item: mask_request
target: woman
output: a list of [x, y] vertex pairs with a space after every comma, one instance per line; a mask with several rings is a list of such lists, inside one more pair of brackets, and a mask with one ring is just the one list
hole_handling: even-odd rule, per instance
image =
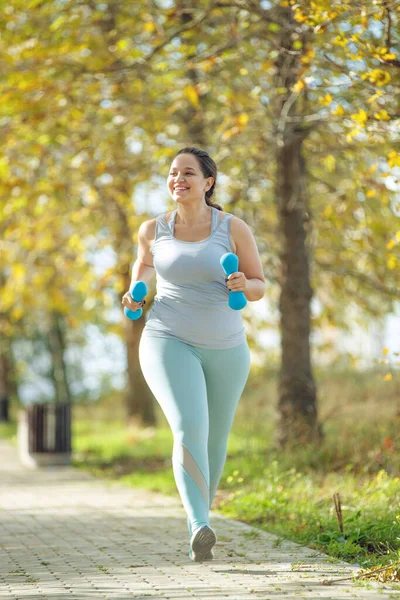
[[[139, 347], [139, 358], [142, 371], [148, 385], [164, 412], [174, 436], [172, 459], [174, 477], [188, 518], [187, 522], [190, 536], [189, 558], [197, 562], [212, 559], [216, 536], [209, 524], [209, 512], [226, 460], [227, 442], [237, 406], [247, 380], [250, 368], [250, 354], [240, 311], [232, 310], [228, 305], [229, 291], [242, 291], [250, 302], [261, 299], [265, 292], [265, 282], [261, 261], [253, 235], [244, 221], [223, 211], [221, 207], [210, 202], [216, 184], [217, 166], [206, 152], [194, 147], [188, 147], [179, 151], [173, 160], [167, 182], [169, 192], [177, 207], [174, 211], [142, 223], [138, 232], [138, 256], [133, 268], [130, 289], [136, 281], [150, 281], [155, 271], [157, 275], [157, 294], [143, 331]], [[227, 251], [238, 255], [240, 271], [233, 273], [226, 279], [219, 260]], [[123, 295], [122, 304], [135, 312], [144, 302], [134, 302], [128, 292]]]

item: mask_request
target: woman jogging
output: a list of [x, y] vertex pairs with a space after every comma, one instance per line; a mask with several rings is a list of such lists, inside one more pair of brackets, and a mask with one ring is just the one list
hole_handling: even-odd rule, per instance
[[[221, 207], [210, 202], [216, 184], [217, 166], [206, 152], [195, 147], [187, 147], [178, 152], [172, 163], [167, 182], [169, 192], [177, 207], [174, 211], [142, 223], [138, 232], [138, 257], [133, 267], [130, 290], [136, 281], [148, 282], [156, 271], [157, 277], [157, 292], [140, 340], [139, 359], [144, 378], [163, 411], [171, 428], [174, 440], [172, 458], [174, 477], [187, 516], [190, 544], [189, 557], [196, 562], [212, 559], [216, 536], [209, 523], [209, 513], [226, 461], [227, 443], [237, 406], [248, 378], [250, 367], [250, 354], [240, 310], [234, 310], [228, 306], [229, 291], [242, 291], [250, 302], [261, 299], [265, 292], [265, 281], [259, 253], [251, 230], [243, 220], [222, 211]], [[226, 278], [220, 263], [221, 255], [231, 251], [239, 257], [239, 270]], [[135, 302], [128, 291], [123, 297], [122, 304], [134, 312], [143, 302]]]

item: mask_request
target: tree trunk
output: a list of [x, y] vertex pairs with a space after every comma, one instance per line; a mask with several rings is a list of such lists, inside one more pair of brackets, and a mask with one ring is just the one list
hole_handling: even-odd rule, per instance
[[281, 292], [279, 305], [281, 316], [281, 336], [282, 358], [279, 382], [279, 404], [280, 420], [278, 434], [278, 441], [281, 446], [319, 440], [322, 432], [317, 420], [317, 395], [312, 373], [310, 353], [310, 304], [313, 292], [310, 283], [308, 250], [305, 243], [306, 233], [304, 225], [306, 200], [304, 161], [301, 154], [302, 137], [294, 135], [277, 151], [277, 197], [279, 205], [279, 219], [283, 248], [281, 254]]
[[[19, 404], [17, 378], [17, 374], [12, 344], [13, 338], [8, 331], [9, 315], [5, 312], [0, 314], [0, 403], [0, 421], [8, 422], [10, 418], [10, 403]], [[0, 272], [0, 281], [1, 285], [5, 285], [5, 275]]]
[[[199, 100], [199, 104], [195, 106], [189, 102], [183, 105], [181, 109], [176, 111], [177, 118], [181, 119], [182, 124], [187, 127], [188, 139], [186, 146], [195, 146], [207, 150], [208, 137], [206, 131], [205, 120], [204, 116], [205, 110], [205, 104], [209, 95], [207, 92], [203, 92]], [[176, 0], [175, 5], [177, 9], [181, 12], [180, 16], [182, 25], [185, 25], [191, 21], [193, 17], [193, 4], [192, 0]], [[199, 83], [202, 79], [199, 75], [198, 69], [194, 67], [189, 67], [186, 72], [186, 75], [189, 80], [192, 87], [199, 95]]]
[[[110, 230], [113, 235], [112, 246], [118, 257], [118, 270], [124, 282], [123, 294], [129, 289], [130, 281], [130, 264], [133, 256], [132, 249], [133, 232], [128, 220], [128, 213], [123, 204], [119, 201], [119, 197], [132, 198], [132, 183], [131, 178], [124, 165], [131, 160], [131, 156], [127, 149], [127, 141], [123, 130], [116, 128], [113, 144], [108, 147], [113, 164], [108, 167], [114, 178], [113, 188], [107, 192], [100, 186], [95, 185], [107, 219], [111, 225]], [[129, 420], [135, 419], [140, 425], [156, 425], [156, 420], [153, 396], [143, 377], [139, 363], [138, 350], [142, 331], [145, 324], [145, 312], [139, 320], [131, 321], [125, 317], [122, 306], [122, 315], [127, 353], [128, 384], [125, 396], [126, 412]], [[103, 33], [107, 46], [117, 42], [119, 38], [119, 29], [118, 20], [123, 18], [123, 11], [118, 3], [109, 3], [103, 13], [103, 18], [99, 22], [99, 26]], [[130, 96], [129, 87], [129, 78], [122, 72], [118, 78], [118, 99], [124, 98], [126, 105], [132, 106], [136, 101]], [[116, 60], [113, 67], [123, 66], [123, 62]], [[150, 299], [146, 298], [147, 305], [149, 309]], [[93, 172], [93, 181], [97, 178]]]
[[48, 342], [51, 355], [51, 366], [52, 377], [55, 387], [56, 403], [71, 403], [71, 396], [67, 376], [66, 366], [64, 357], [65, 347], [65, 334], [63, 326], [63, 316], [54, 312], [51, 316], [51, 322], [48, 337]]
[[282, 28], [280, 44], [280, 55], [276, 62], [277, 70], [277, 86], [288, 91], [280, 96], [277, 118], [276, 149], [276, 195], [278, 206], [279, 225], [282, 236], [281, 263], [281, 292], [279, 306], [281, 317], [280, 323], [282, 355], [279, 379], [279, 422], [277, 440], [279, 446], [291, 446], [321, 440], [322, 431], [317, 418], [317, 395], [311, 367], [310, 348], [310, 305], [313, 293], [310, 283], [309, 266], [309, 250], [306, 244], [306, 222], [310, 219], [306, 182], [305, 163], [302, 154], [302, 145], [308, 131], [301, 123], [293, 124], [287, 117], [294, 114], [298, 116], [297, 101], [292, 89], [298, 78], [300, 56], [292, 48], [292, 34], [296, 26], [292, 21], [291, 11], [282, 9], [282, 17], [289, 27]]
[[10, 384], [10, 352], [9, 343], [6, 344], [6, 339], [3, 339], [0, 349], [0, 421], [7, 422], [9, 421], [9, 406], [11, 393]]

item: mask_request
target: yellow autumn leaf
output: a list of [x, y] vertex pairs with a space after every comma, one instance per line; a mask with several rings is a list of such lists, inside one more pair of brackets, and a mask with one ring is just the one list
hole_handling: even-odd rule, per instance
[[345, 110], [344, 110], [343, 106], [339, 105], [337, 105], [335, 109], [332, 111], [332, 115], [339, 116], [341, 116], [345, 114]]
[[295, 93], [299, 93], [304, 89], [305, 85], [304, 81], [300, 80], [294, 84], [292, 89]]
[[14, 264], [12, 268], [12, 275], [15, 282], [20, 282], [24, 281], [26, 273], [26, 269], [24, 265], [20, 264]]
[[336, 36], [336, 38], [334, 38], [332, 43], [335, 45], [342, 47], [346, 46], [348, 42], [347, 43], [347, 39], [341, 36]]
[[388, 164], [391, 168], [396, 166], [400, 166], [400, 154], [394, 150], [387, 155], [388, 157]]
[[239, 71], [240, 74], [242, 75], [246, 75], [248, 74], [248, 70], [245, 68], [241, 68]]
[[389, 373], [384, 376], [384, 380], [388, 381], [391, 380], [392, 380], [392, 375], [393, 374]]
[[143, 29], [146, 31], [151, 32], [155, 30], [156, 28], [155, 24], [153, 22], [149, 21], [145, 23]]
[[346, 141], [351, 142], [352, 142], [354, 137], [359, 133], [360, 133], [360, 130], [356, 128], [354, 128], [348, 133], [346, 137]]
[[331, 205], [329, 205], [324, 209], [323, 214], [324, 217], [329, 218], [333, 213], [333, 209]]
[[383, 59], [388, 60], [395, 60], [396, 58], [396, 54], [394, 53], [385, 53], [382, 57]]
[[397, 264], [397, 259], [395, 255], [393, 254], [389, 254], [387, 261], [387, 265], [388, 269], [393, 270], [396, 268]]
[[78, 234], [74, 234], [69, 238], [68, 242], [68, 246], [77, 250], [81, 250], [83, 249], [82, 245], [81, 240]]
[[184, 94], [185, 96], [194, 107], [198, 107], [199, 105], [199, 99], [197, 90], [194, 86], [188, 85], [187, 84], [184, 88]]
[[161, 61], [158, 63], [154, 64], [154, 70], [159, 71], [163, 71], [167, 69], [168, 69], [169, 66], [167, 62], [165, 61]]
[[374, 113], [374, 117], [379, 120], [383, 120], [387, 121], [392, 119], [391, 118], [389, 114], [388, 114], [386, 110], [383, 109], [376, 113]]
[[318, 99], [319, 104], [324, 105], [322, 106], [327, 106], [332, 102], [333, 98], [331, 94], [327, 93], [324, 97]]
[[386, 245], [386, 249], [391, 250], [396, 244], [394, 240], [389, 240], [389, 241]]
[[351, 119], [357, 122], [360, 126], [364, 127], [366, 122], [368, 118], [368, 115], [365, 110], [361, 109], [360, 109], [358, 113], [355, 113], [351, 115]]
[[378, 166], [378, 163], [374, 163], [369, 169], [370, 174], [371, 173], [374, 173], [376, 170]]
[[306, 21], [307, 17], [302, 13], [298, 7], [296, 7], [294, 15], [295, 20], [299, 22], [303, 22]]
[[315, 52], [313, 48], [309, 48], [306, 52], [301, 58], [301, 62], [304, 64], [308, 64], [310, 63], [312, 58], [315, 57]]
[[60, 15], [50, 24], [49, 28], [51, 31], [55, 31], [61, 27], [64, 23], [66, 19], [66, 16], [64, 15]]
[[242, 114], [238, 115], [237, 120], [238, 124], [242, 126], [246, 126], [248, 122], [249, 118], [248, 114], [244, 113], [240, 113]]
[[97, 203], [98, 199], [98, 195], [97, 191], [93, 188], [89, 188], [85, 194], [84, 196], [86, 204], [90, 206], [91, 206]]
[[233, 127], [230, 129], [225, 131], [222, 135], [222, 139], [225, 141], [227, 140], [234, 135], [238, 133], [239, 133], [239, 131], [238, 127]]
[[382, 90], [378, 90], [369, 98], [368, 98], [366, 102], [368, 103], [372, 103], [384, 94], [384, 91]]
[[118, 50], [122, 51], [126, 50], [129, 46], [130, 44], [130, 40], [122, 39], [121, 39], [117, 41], [116, 45], [118, 49]]
[[388, 347], [386, 347], [382, 350], [382, 354], [384, 355], [387, 355], [389, 351]]
[[396, 240], [400, 242], [400, 231], [396, 232], [395, 236]]
[[368, 78], [370, 82], [375, 84], [378, 88], [388, 84], [391, 80], [391, 76], [388, 72], [381, 69], [375, 69], [370, 71], [361, 77], [364, 78]]
[[210, 72], [213, 68], [215, 61], [211, 59], [204, 61], [203, 62], [198, 64], [198, 68], [205, 72]]

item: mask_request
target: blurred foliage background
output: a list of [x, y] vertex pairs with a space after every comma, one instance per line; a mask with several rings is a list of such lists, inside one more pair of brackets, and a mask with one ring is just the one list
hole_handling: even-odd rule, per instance
[[[102, 416], [101, 405], [118, 407], [126, 436], [134, 422], [163, 431], [163, 418], [140, 377], [136, 356], [127, 350], [140, 339], [142, 324], [126, 323], [119, 300], [128, 287], [130, 269], [136, 257], [138, 228], [143, 221], [173, 208], [165, 184], [171, 159], [180, 148], [195, 144], [209, 151], [220, 171], [214, 200], [249, 224], [254, 233], [266, 274], [266, 312], [243, 312], [250, 345], [255, 358], [242, 409], [246, 414], [246, 444], [262, 439], [262, 461], [269, 464], [273, 433], [278, 424], [276, 378], [292, 366], [283, 360], [279, 347], [266, 351], [257, 337], [262, 330], [286, 331], [280, 302], [287, 281], [295, 295], [299, 281], [312, 287], [314, 303], [309, 317], [305, 312], [300, 323], [310, 324], [312, 361], [319, 398], [313, 397], [326, 437], [318, 451], [280, 456], [302, 469], [351, 472], [373, 477], [381, 470], [396, 479], [398, 472], [399, 426], [399, 347], [381, 348], [381, 356], [361, 373], [355, 356], [338, 354], [331, 332], [352, 332], [355, 323], [366, 328], [396, 311], [400, 294], [399, 106], [400, 58], [398, 50], [399, 0], [359, 2], [317, 0], [313, 2], [232, 0], [70, 1], [15, 0], [3, 6], [0, 15], [1, 154], [0, 159], [0, 396], [17, 408], [21, 403], [21, 390], [33, 387], [35, 377], [47, 382], [41, 398], [77, 404], [76, 450], [89, 464], [90, 455], [84, 425], [87, 410]], [[83, 358], [89, 342], [105, 347], [110, 372], [102, 373], [93, 396]], [[295, 205], [301, 195], [300, 244], [285, 233], [285, 220], [291, 200], [285, 194], [290, 183]], [[118, 386], [111, 373], [118, 346], [119, 360], [126, 361]], [[291, 281], [286, 272], [296, 257], [305, 256]], [[392, 484], [390, 515], [398, 508], [398, 487]], [[156, 292], [153, 282], [145, 315]], [[252, 448], [254, 462], [260, 451]], [[160, 204], [151, 206], [156, 194]]]

